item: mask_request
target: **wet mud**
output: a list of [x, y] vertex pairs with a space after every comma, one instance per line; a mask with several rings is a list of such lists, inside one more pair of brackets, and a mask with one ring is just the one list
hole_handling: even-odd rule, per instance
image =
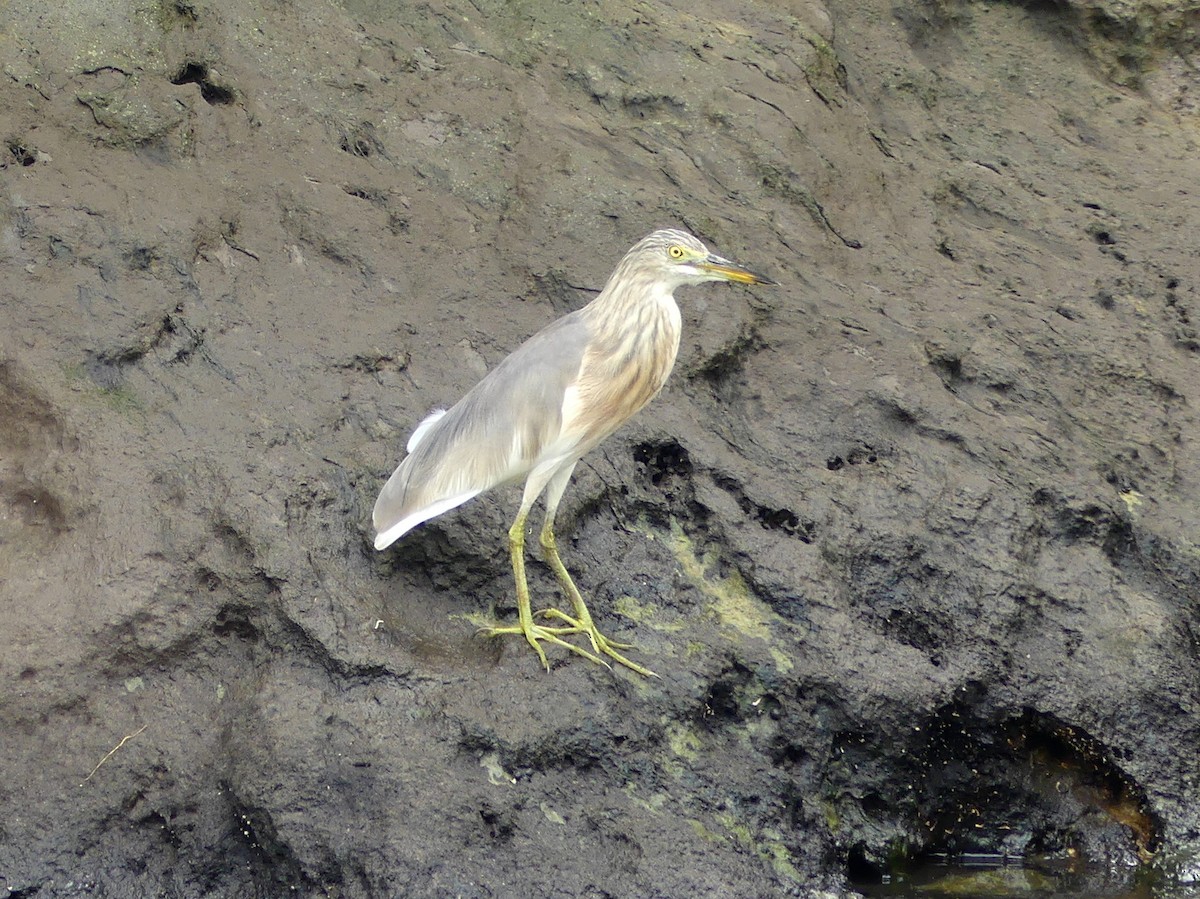
[[[837, 896], [920, 859], [971, 852], [1193, 883], [1200, 877], [1200, 450], [1200, 206], [1195, 60], [1187, 11], [1098, 4], [672, 3], [146, 3], [118, 13], [98, 1], [52, 7], [14, 0], [0, 11], [0, 631], [0, 885], [14, 896]], [[505, 536], [520, 490], [506, 487], [423, 526], [384, 554], [371, 549], [370, 507], [417, 421], [460, 395], [526, 337], [593, 296], [631, 243], [658, 226], [683, 227], [779, 283], [768, 290], [709, 285], [679, 291], [685, 330], [675, 374], [652, 406], [580, 463], [557, 520], [563, 556], [603, 629], [662, 676], [649, 680], [552, 650], [549, 674], [521, 641], [478, 639], [477, 622], [514, 614]], [[552, 572], [532, 560], [534, 604], [560, 604]]]

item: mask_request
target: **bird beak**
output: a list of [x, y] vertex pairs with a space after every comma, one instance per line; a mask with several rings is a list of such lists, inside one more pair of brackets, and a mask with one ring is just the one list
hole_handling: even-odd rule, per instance
[[711, 273], [719, 279], [747, 284], [773, 285], [777, 283], [769, 279], [725, 258], [710, 254], [706, 259], [695, 264], [702, 270]]

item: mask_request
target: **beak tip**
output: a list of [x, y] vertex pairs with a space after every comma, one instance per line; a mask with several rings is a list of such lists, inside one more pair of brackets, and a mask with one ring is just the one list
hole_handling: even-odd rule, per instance
[[747, 270], [743, 270], [745, 276], [736, 280], [752, 285], [775, 286], [777, 282], [761, 274]]
[[754, 285], [777, 285], [775, 281], [750, 270], [739, 264], [717, 257], [709, 257], [711, 258], [701, 266], [722, 279], [738, 283]]

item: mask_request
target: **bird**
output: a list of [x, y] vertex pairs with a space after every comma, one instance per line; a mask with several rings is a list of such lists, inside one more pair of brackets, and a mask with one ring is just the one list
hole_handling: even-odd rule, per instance
[[[610, 668], [608, 659], [646, 677], [658, 675], [622, 654], [633, 647], [602, 635], [558, 552], [553, 522], [576, 463], [660, 393], [675, 363], [681, 337], [681, 314], [673, 294], [678, 287], [716, 281], [769, 286], [776, 282], [709, 251], [700, 240], [683, 230], [660, 229], [639, 240], [623, 257], [599, 294], [585, 306], [550, 323], [517, 348], [448, 410], [436, 409], [417, 425], [406, 444], [406, 455], [383, 486], [373, 507], [374, 547], [381, 552], [418, 525], [458, 507], [487, 490], [524, 479], [523, 494], [508, 537], [517, 601], [518, 623], [481, 628], [484, 636], [522, 635], [548, 672], [551, 668], [542, 644], [557, 645]], [[550, 607], [533, 614], [525, 568], [526, 521], [532, 506], [545, 493], [545, 515], [540, 537], [543, 556], [572, 605], [572, 614]], [[587, 635], [590, 650], [564, 639], [573, 635]]]

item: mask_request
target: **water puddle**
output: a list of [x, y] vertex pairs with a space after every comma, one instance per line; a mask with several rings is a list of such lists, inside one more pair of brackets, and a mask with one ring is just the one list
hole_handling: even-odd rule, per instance
[[1081, 899], [1200, 899], [1200, 883], [1182, 883], [1144, 868], [1107, 869], [1073, 860], [1050, 860], [1033, 865], [987, 852], [955, 856], [935, 855], [884, 877], [882, 882], [854, 883], [853, 887], [870, 899], [1006, 899], [1010, 897], [1054, 897], [1077, 897]]

